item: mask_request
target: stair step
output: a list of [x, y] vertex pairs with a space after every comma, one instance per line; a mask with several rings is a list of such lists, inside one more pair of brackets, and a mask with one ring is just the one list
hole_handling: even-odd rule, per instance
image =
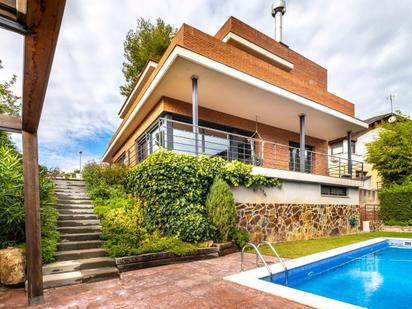
[[101, 223], [100, 222], [99, 220], [58, 220], [58, 226], [61, 227], [75, 227], [79, 226], [80, 227], [97, 226]]
[[79, 208], [68, 208], [62, 207], [64, 208], [58, 208], [58, 211], [60, 215], [90, 215], [94, 214], [93, 209], [94, 208], [83, 208], [85, 207]]
[[87, 269], [92, 269], [102, 267], [111, 267], [115, 266], [115, 259], [108, 257], [96, 257], [94, 258], [80, 259], [76, 260], [60, 261], [49, 264], [43, 266], [43, 273], [44, 275], [60, 273], [76, 271]]
[[43, 275], [43, 288], [49, 288], [63, 286], [82, 283], [82, 275], [80, 271], [72, 271], [74, 272], [59, 273], [55, 274]]
[[100, 248], [95, 248], [91, 249], [72, 250], [68, 251], [60, 251], [56, 253], [56, 260], [59, 261], [64, 261], [81, 259], [85, 259], [97, 257], [102, 257], [107, 256], [107, 254], [105, 250]]
[[66, 251], [77, 250], [86, 249], [99, 248], [102, 246], [103, 242], [102, 240], [95, 240], [75, 241], [64, 241], [64, 240], [59, 243], [58, 244], [58, 250], [61, 251]]
[[101, 227], [100, 225], [96, 225], [94, 226], [86, 226], [66, 227], [58, 227], [58, 231], [61, 233], [66, 234], [71, 234], [88, 233], [92, 233], [101, 232]]
[[51, 274], [43, 276], [43, 288], [50, 288], [80, 283], [95, 282], [107, 279], [118, 278], [119, 274], [117, 268], [113, 267], [101, 267], [103, 268], [91, 269], [62, 273], [55, 274]]
[[66, 241], [80, 241], [95, 240], [99, 240], [100, 238], [101, 233], [99, 232], [95, 232], [91, 233], [85, 233], [67, 234], [61, 233], [60, 236], [60, 240], [61, 242]]
[[91, 200], [89, 199], [75, 199], [72, 198], [68, 199], [58, 199], [58, 204], [77, 204], [81, 205], [86, 204], [91, 205]]
[[83, 281], [84, 283], [91, 282], [95, 282], [107, 279], [118, 278], [119, 276], [119, 272], [117, 268], [115, 267], [101, 267], [103, 268], [90, 269], [86, 269], [81, 271], [83, 277]]
[[58, 199], [64, 199], [62, 200], [71, 199], [77, 200], [81, 199], [86, 200], [90, 200], [89, 196], [85, 193], [77, 193], [79, 192], [73, 193], [75, 192], [67, 193], [57, 193], [56, 191], [56, 195]]
[[97, 215], [92, 213], [80, 214], [75, 214], [71, 213], [73, 214], [60, 214], [59, 216], [59, 220], [98, 220], [98, 219]]
[[56, 208], [59, 210], [60, 209], [93, 209], [93, 205], [91, 204], [56, 204]]

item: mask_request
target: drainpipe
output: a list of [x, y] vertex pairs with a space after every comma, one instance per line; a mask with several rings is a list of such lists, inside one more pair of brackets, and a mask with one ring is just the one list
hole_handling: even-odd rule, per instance
[[305, 172], [305, 114], [302, 114], [299, 116], [300, 120], [300, 163], [300, 172]]
[[198, 127], [198, 78], [195, 74], [191, 77], [192, 81], [192, 119], [193, 129], [195, 140], [195, 154], [198, 155], [198, 132], [199, 134]]
[[348, 165], [348, 173], [351, 178], [352, 178], [352, 131], [348, 131], [347, 134], [347, 147], [348, 155], [347, 153]]

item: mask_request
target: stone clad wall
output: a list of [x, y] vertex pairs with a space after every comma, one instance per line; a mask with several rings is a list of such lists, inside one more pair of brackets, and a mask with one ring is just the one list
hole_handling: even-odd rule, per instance
[[[271, 241], [300, 240], [353, 233], [358, 230], [360, 219], [359, 205], [336, 205], [302, 204], [304, 205], [292, 204], [260, 203], [237, 203], [238, 225], [246, 230], [250, 233], [252, 242], [258, 242], [264, 239]], [[356, 226], [352, 227], [350, 224], [350, 218], [356, 218]]]

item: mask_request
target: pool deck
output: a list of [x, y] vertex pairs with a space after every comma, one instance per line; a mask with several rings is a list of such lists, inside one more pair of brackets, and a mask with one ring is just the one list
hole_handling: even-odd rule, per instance
[[[75, 285], [45, 290], [45, 304], [31, 308], [128, 308], [263, 308], [309, 308], [309, 307], [275, 296], [258, 291], [224, 280], [223, 277], [239, 272], [240, 264], [240, 253], [235, 253], [223, 257], [186, 263], [176, 264], [150, 268], [122, 273], [120, 279], [114, 279], [93, 283]], [[26, 296], [23, 289], [10, 289], [0, 288], [0, 308], [26, 308]], [[254, 268], [255, 255], [246, 254], [246, 268]]]

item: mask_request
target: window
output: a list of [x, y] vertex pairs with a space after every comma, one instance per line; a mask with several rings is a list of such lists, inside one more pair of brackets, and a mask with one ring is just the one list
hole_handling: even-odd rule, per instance
[[117, 163], [124, 164], [125, 164], [126, 157], [126, 153], [124, 151], [119, 158], [118, 157]]
[[[300, 171], [300, 144], [295, 142], [290, 141], [289, 144], [289, 170], [294, 171]], [[312, 173], [313, 161], [313, 146], [307, 145], [305, 145], [305, 172], [308, 173]]]
[[330, 196], [337, 196], [346, 197], [348, 192], [346, 187], [333, 186], [321, 185], [321, 195]]
[[332, 144], [331, 147], [331, 154], [334, 155], [343, 153], [343, 142], [337, 142], [339, 143]]

